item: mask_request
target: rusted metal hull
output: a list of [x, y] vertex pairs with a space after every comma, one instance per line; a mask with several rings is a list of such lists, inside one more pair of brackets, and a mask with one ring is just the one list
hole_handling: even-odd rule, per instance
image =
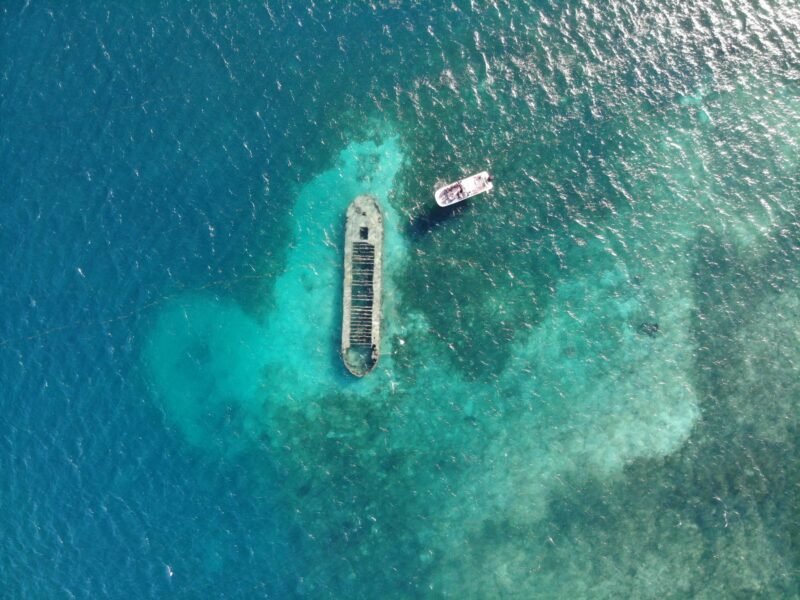
[[380, 350], [381, 296], [382, 282], [383, 217], [375, 197], [364, 195], [356, 198], [348, 207], [345, 228], [343, 306], [341, 354], [346, 368], [354, 375], [360, 377], [370, 372], [378, 362]]

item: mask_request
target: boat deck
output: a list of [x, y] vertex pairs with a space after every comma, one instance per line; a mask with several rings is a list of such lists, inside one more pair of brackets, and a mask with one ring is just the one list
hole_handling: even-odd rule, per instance
[[492, 177], [487, 171], [483, 171], [474, 175], [465, 178], [437, 189], [434, 195], [437, 204], [442, 207], [446, 207], [463, 201], [474, 196], [493, 189]]
[[375, 198], [368, 196], [359, 196], [352, 202], [347, 211], [345, 235], [342, 338], [342, 358], [349, 371], [360, 378], [374, 368], [379, 357], [380, 337], [382, 269], [383, 222], [380, 209]]

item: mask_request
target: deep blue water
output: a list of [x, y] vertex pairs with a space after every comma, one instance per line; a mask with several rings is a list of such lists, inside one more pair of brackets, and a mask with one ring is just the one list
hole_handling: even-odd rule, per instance
[[[799, 597], [798, 419], [800, 373], [800, 7], [790, 0], [557, 2], [218, 2], [200, 6], [166, 1], [142, 5], [8, 2], [0, 7], [0, 580], [1, 598], [446, 598]], [[379, 197], [387, 223], [383, 356], [375, 372], [360, 382], [348, 377], [337, 357], [343, 210], [361, 192]], [[487, 167], [495, 174], [496, 191], [449, 212], [435, 210], [432, 193], [437, 184]]]

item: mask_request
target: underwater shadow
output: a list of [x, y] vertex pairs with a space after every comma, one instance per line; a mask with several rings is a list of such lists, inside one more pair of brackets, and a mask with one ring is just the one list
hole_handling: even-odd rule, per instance
[[448, 207], [441, 207], [435, 206], [416, 215], [412, 215], [405, 229], [412, 239], [418, 240], [424, 237], [442, 225], [459, 218], [472, 209], [470, 203], [462, 202], [454, 206]]

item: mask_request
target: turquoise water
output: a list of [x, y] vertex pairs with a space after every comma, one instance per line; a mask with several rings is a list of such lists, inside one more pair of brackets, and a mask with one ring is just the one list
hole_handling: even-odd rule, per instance
[[[216, 3], [199, 8], [174, 1], [135, 8], [88, 2], [78, 8], [13, 1], [0, 8], [0, 171], [3, 181], [0, 209], [0, 379], [3, 383], [0, 429], [0, 596], [11, 598], [177, 597], [182, 598], [792, 598], [800, 596], [798, 412], [800, 397], [800, 10], [795, 2], [547, 2], [512, 0], [495, 3]], [[387, 220], [382, 358], [373, 374], [359, 381], [347, 375], [338, 356], [344, 210], [362, 192], [378, 197]], [[447, 212], [434, 208], [435, 185], [486, 167], [495, 175], [496, 191]]]

